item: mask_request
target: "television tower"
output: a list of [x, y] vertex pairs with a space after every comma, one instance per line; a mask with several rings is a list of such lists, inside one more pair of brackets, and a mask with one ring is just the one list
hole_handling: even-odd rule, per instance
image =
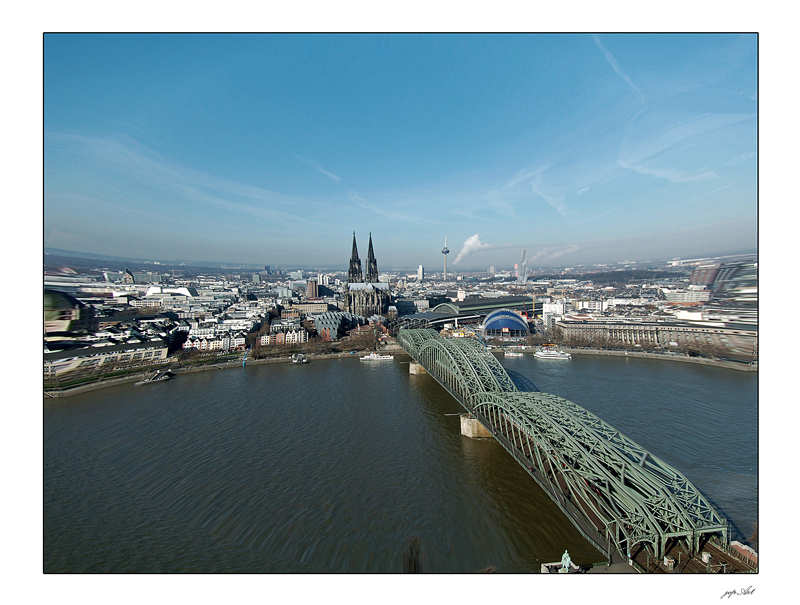
[[450, 252], [446, 244], [446, 235], [445, 237], [445, 244], [443, 250], [442, 248], [442, 253], [444, 257], [444, 281], [446, 281], [446, 269], [447, 265], [446, 258], [447, 260], [447, 255]]

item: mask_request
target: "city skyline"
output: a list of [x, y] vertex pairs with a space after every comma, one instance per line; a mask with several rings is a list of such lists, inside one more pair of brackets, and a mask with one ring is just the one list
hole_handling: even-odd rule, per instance
[[454, 271], [513, 265], [522, 248], [528, 249], [528, 267], [711, 256], [757, 250], [757, 39], [756, 35], [539, 35], [504, 36], [46, 35], [44, 47], [44, 247], [111, 256], [257, 264], [312, 265], [348, 257], [353, 230], [365, 240], [371, 231], [383, 267], [443, 267], [442, 245], [447, 235], [451, 253], [447, 268]]

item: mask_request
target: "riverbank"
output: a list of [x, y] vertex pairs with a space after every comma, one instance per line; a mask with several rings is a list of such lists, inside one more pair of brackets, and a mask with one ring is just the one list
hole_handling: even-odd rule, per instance
[[[758, 371], [758, 363], [751, 365], [738, 362], [692, 357], [685, 355], [652, 353], [641, 351], [617, 351], [581, 348], [563, 348], [562, 350], [574, 355], [590, 355], [631, 357], [699, 364], [743, 371]], [[139, 372], [120, 378], [95, 381], [60, 390], [44, 390], [45, 398], [59, 398], [92, 391], [102, 388], [137, 382], [142, 379], [146, 372]], [[189, 367], [182, 367], [175, 362], [162, 367], [178, 375], [186, 373], [203, 372], [242, 366], [242, 357], [233, 360], [222, 362], [212, 360]], [[305, 354], [309, 360], [320, 360], [353, 357], [364, 351], [359, 351], [352, 353]], [[252, 365], [291, 363], [291, 356], [256, 359], [248, 359], [246, 363]], [[382, 353], [406, 353], [401, 347], [393, 342], [381, 348]]]
[[673, 361], [706, 365], [742, 371], [758, 371], [758, 363], [756, 362], [752, 365], [740, 362], [705, 358], [701, 357], [692, 357], [687, 355], [677, 354], [673, 354], [653, 353], [641, 351], [616, 351], [597, 349], [573, 348], [558, 349], [574, 355], [589, 355], [612, 356], [631, 357], [653, 359], [663, 361]]
[[[51, 389], [43, 391], [45, 398], [61, 398], [109, 387], [138, 382], [147, 374], [153, 371], [151, 367], [141, 371], [120, 378], [108, 379], [102, 379], [63, 389]], [[243, 358], [239, 358], [222, 362], [211, 360], [191, 366], [181, 366], [174, 362], [160, 367], [160, 369], [167, 369], [177, 375], [218, 370], [239, 367], [243, 366]], [[311, 361], [320, 360], [357, 357], [366, 351], [314, 354], [308, 353], [304, 355]], [[284, 364], [291, 363], [291, 356], [285, 356], [257, 359], [247, 359], [246, 365]], [[380, 349], [382, 353], [404, 352], [401, 347], [391, 344]]]

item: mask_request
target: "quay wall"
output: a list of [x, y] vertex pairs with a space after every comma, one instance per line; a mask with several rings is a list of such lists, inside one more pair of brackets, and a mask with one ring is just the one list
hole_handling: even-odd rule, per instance
[[585, 355], [615, 356], [643, 358], [664, 361], [672, 361], [714, 366], [742, 371], [758, 371], [758, 363], [756, 362], [752, 365], [738, 362], [703, 358], [701, 357], [691, 357], [687, 355], [674, 355], [634, 351], [616, 351], [599, 349], [579, 348], [563, 348], [559, 347], [559, 349], [572, 354]]
[[[92, 391], [108, 387], [137, 382], [143, 379], [152, 369], [147, 367], [146, 371], [139, 372], [119, 378], [95, 381], [61, 390], [45, 390], [45, 398], [60, 398]], [[242, 367], [242, 358], [223, 362], [210, 362], [190, 367], [177, 367], [173, 365], [161, 365], [160, 369], [167, 369], [177, 375], [190, 373], [210, 371], [238, 367]], [[247, 365], [290, 363], [291, 356], [251, 360], [247, 359]], [[348, 357], [356, 358], [358, 354], [342, 353], [318, 355], [305, 355], [311, 360], [318, 360]]]

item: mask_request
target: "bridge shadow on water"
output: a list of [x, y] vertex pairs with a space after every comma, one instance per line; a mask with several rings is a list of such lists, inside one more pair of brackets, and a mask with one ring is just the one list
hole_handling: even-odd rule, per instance
[[539, 390], [537, 386], [528, 378], [521, 374], [508, 368], [504, 368], [507, 373], [518, 390], [525, 392], [538, 392]]

